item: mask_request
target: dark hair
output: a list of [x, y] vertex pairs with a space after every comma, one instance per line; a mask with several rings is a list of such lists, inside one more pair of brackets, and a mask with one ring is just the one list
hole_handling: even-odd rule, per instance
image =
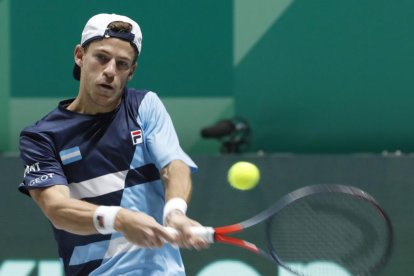
[[111, 31], [120, 32], [131, 32], [132, 30], [132, 26], [130, 23], [119, 21], [112, 21], [107, 27], [107, 28], [113, 30]]

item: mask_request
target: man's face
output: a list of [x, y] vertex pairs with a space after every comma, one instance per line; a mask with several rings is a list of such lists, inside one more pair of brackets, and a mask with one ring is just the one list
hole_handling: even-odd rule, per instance
[[106, 38], [106, 39], [95, 41], [90, 44], [86, 50], [79, 46], [75, 50], [75, 58], [80, 57], [76, 61], [81, 63], [80, 96], [84, 108], [90, 112], [105, 112], [113, 110], [119, 104], [123, 90], [127, 82], [132, 78], [136, 65], [134, 62], [135, 52], [129, 42], [114, 38]]

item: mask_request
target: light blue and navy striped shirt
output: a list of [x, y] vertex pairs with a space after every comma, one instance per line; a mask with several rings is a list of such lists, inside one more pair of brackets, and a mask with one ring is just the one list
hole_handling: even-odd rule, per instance
[[[21, 131], [20, 144], [21, 157], [25, 165], [24, 179], [18, 189], [28, 195], [28, 190], [57, 185], [67, 185], [73, 198], [80, 199], [97, 205], [118, 206], [146, 213], [152, 216], [161, 224], [164, 202], [164, 188], [160, 178], [159, 170], [173, 160], [178, 159], [183, 160], [194, 172], [196, 165], [180, 147], [171, 119], [157, 95], [153, 92], [130, 89], [125, 89], [121, 103], [115, 111], [109, 113], [94, 115], [81, 114], [70, 111], [65, 108], [74, 99], [62, 101], [59, 106], [35, 124]], [[120, 232], [110, 235], [92, 235], [82, 236], [53, 228], [59, 251], [66, 274], [73, 275], [185, 275], [183, 263], [178, 249], [167, 244], [159, 249], [150, 249], [140, 248], [128, 242]]]

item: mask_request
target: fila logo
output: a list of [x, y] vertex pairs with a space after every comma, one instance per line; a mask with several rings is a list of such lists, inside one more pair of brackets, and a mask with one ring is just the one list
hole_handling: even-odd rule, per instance
[[142, 131], [140, 130], [133, 130], [135, 131], [131, 131], [131, 137], [133, 145], [136, 145], [142, 143], [143, 139], [142, 138]]

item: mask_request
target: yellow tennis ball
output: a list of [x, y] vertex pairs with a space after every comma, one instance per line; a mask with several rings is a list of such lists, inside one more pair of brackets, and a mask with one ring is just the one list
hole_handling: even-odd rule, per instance
[[228, 172], [228, 181], [231, 185], [233, 187], [240, 190], [249, 190], [255, 187], [258, 183], [260, 179], [260, 172], [256, 165], [249, 162], [241, 161], [237, 162], [231, 166]]

